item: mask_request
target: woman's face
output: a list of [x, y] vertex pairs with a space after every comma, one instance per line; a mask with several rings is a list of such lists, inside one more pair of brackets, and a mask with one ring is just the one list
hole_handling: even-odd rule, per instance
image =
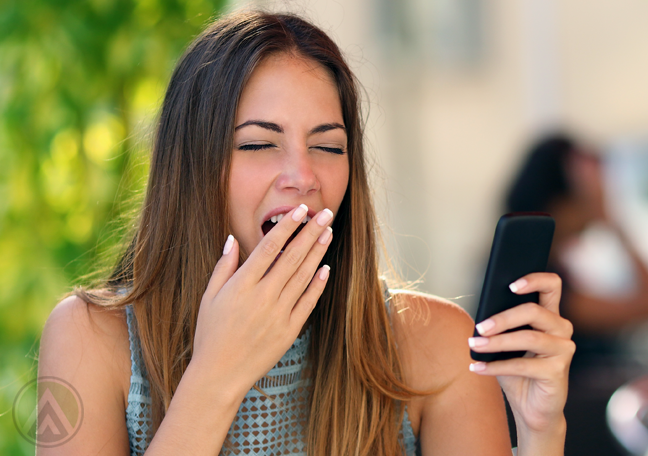
[[315, 62], [290, 55], [282, 54], [267, 58], [258, 65], [244, 89], [237, 109], [228, 198], [232, 233], [238, 241], [244, 254], [249, 255], [272, 225], [271, 217], [284, 214], [302, 203], [308, 205], [310, 217], [327, 207], [336, 215], [346, 191], [349, 177], [349, 164], [347, 150], [347, 137], [337, 88], [333, 79], [324, 68]]

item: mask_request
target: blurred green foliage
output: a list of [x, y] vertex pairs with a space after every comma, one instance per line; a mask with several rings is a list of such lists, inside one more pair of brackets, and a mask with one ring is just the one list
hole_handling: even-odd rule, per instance
[[38, 340], [45, 320], [59, 298], [85, 275], [104, 263], [119, 241], [124, 228], [115, 222], [136, 200], [146, 181], [148, 152], [154, 120], [173, 66], [188, 43], [223, 6], [226, 0], [3, 0], [0, 4], [0, 455], [34, 454], [34, 447], [21, 439], [14, 428], [11, 409], [15, 395], [26, 382], [35, 377]]

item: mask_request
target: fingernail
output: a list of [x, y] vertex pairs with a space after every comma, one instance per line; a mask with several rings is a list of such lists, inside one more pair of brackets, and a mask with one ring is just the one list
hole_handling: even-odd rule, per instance
[[307, 214], [308, 208], [305, 204], [301, 204], [293, 213], [291, 218], [295, 221], [301, 221], [305, 216]]
[[468, 339], [468, 341], [470, 348], [481, 347], [489, 344], [489, 339], [484, 337], [472, 337]]
[[518, 279], [518, 280], [514, 282], [509, 285], [510, 290], [514, 293], [516, 293], [525, 287], [528, 283], [526, 279]]
[[330, 270], [330, 267], [327, 265], [323, 265], [322, 269], [319, 274], [319, 278], [324, 281], [325, 280], [328, 278]]
[[482, 362], [478, 362], [474, 363], [471, 363], [469, 366], [469, 370], [473, 372], [480, 372], [485, 370], [486, 368], [486, 363]]
[[318, 242], [324, 245], [328, 242], [332, 234], [332, 229], [331, 227], [327, 227], [324, 232], [322, 232], [318, 239]]
[[324, 209], [317, 218], [317, 221], [318, 225], [323, 226], [325, 225], [332, 219], [333, 215], [332, 211], [328, 209]]
[[486, 332], [493, 328], [495, 326], [495, 322], [491, 319], [487, 319], [476, 325], [477, 332], [478, 331], [482, 336]]
[[230, 234], [227, 239], [223, 249], [223, 255], [228, 255], [231, 250], [233, 246], [234, 241], [234, 237]]

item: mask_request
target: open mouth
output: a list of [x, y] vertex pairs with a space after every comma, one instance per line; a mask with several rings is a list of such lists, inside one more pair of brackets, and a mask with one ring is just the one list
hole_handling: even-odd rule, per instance
[[[264, 236], [274, 228], [279, 221], [283, 218], [285, 214], [278, 214], [265, 221], [262, 225], [262, 230]], [[303, 228], [308, 221], [311, 220], [311, 216], [306, 216], [302, 222], [302, 223], [288, 239], [282, 248], [282, 251], [285, 250], [286, 246], [292, 241]]]

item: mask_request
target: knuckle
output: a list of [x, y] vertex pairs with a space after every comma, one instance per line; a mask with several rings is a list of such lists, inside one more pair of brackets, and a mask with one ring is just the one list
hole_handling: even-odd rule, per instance
[[316, 305], [318, 300], [317, 295], [314, 295], [308, 294], [304, 296], [304, 301], [305, 307], [307, 310], [309, 314], [310, 314]]
[[306, 225], [305, 229], [301, 230], [309, 234], [312, 238], [318, 238], [320, 234], [323, 230], [319, 225], [315, 224], [310, 224], [310, 223]]
[[526, 360], [522, 358], [515, 358], [509, 361], [511, 361], [511, 366], [513, 370], [519, 373], [524, 373], [526, 370]]
[[295, 273], [295, 277], [294, 275], [296, 281], [299, 285], [303, 285], [307, 283], [311, 280], [311, 275], [306, 271], [302, 269], [300, 269]]
[[263, 243], [262, 248], [262, 253], [266, 255], [266, 256], [275, 257], [279, 249], [278, 244], [273, 241], [269, 239], [267, 241]]
[[287, 262], [292, 265], [296, 265], [300, 263], [302, 258], [302, 256], [294, 249], [290, 249], [289, 251], [285, 252], [284, 253]]
[[567, 336], [568, 336], [570, 339], [573, 334], [574, 328], [573, 330], [573, 325], [570, 320], [564, 319], [563, 318], [564, 324], [564, 330]]
[[259, 302], [272, 302], [276, 300], [277, 298], [274, 293], [273, 294], [269, 288], [270, 287], [262, 287], [264, 288], [260, 288], [258, 292], [258, 296]]
[[232, 275], [233, 274], [231, 262], [229, 265], [227, 261], [219, 260], [215, 266], [210, 277], [210, 280], [213, 281], [223, 277]]
[[528, 303], [524, 305], [527, 307], [527, 310], [532, 318], [537, 318], [540, 314], [542, 311], [542, 306], [541, 308], [538, 304], [532, 303]]
[[210, 283], [214, 282], [223, 272], [225, 268], [224, 262], [219, 260], [212, 271], [212, 273], [210, 277]]
[[531, 331], [524, 331], [521, 336], [523, 340], [523, 342], [529, 345], [533, 346], [537, 345], [540, 341], [540, 334], [536, 331]]
[[292, 222], [287, 224], [277, 223], [273, 229], [273, 230], [282, 235], [288, 237], [293, 233], [298, 225], [291, 218], [290, 222]]
[[518, 326], [523, 324], [527, 324], [531, 321], [537, 319], [539, 314], [541, 310], [540, 306], [532, 302], [528, 302], [512, 308], [509, 312], [501, 314], [507, 317], [507, 323]]
[[316, 304], [317, 300], [309, 296], [305, 295], [300, 299], [296, 307], [296, 311], [299, 312], [300, 320], [306, 320], [311, 313], [314, 308]]
[[553, 378], [555, 378], [560, 379], [564, 377], [566, 372], [565, 370], [565, 366], [563, 363], [557, 362], [553, 362], [548, 370], [551, 372]]
[[572, 340], [568, 340], [567, 343], [567, 352], [570, 356], [570, 358], [575, 354], [576, 350], [576, 345]]

